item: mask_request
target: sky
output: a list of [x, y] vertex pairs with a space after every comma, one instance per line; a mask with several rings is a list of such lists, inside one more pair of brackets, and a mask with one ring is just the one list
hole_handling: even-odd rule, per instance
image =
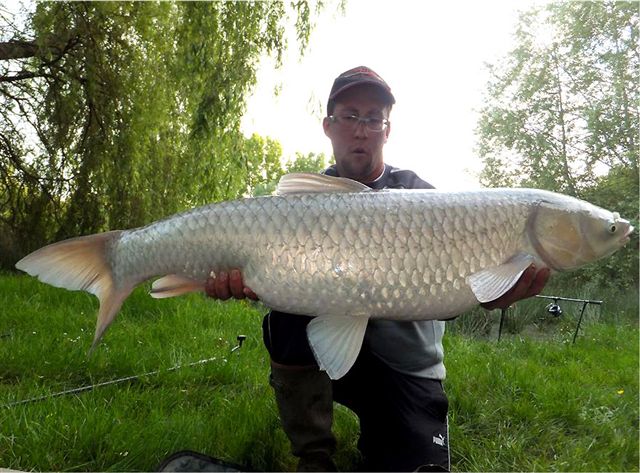
[[342, 71], [364, 64], [381, 75], [390, 86], [396, 99], [391, 115], [391, 133], [384, 151], [385, 162], [406, 169], [411, 169], [438, 188], [444, 190], [480, 188], [477, 177], [482, 165], [477, 153], [475, 131], [485, 88], [489, 77], [484, 63], [494, 63], [511, 50], [519, 11], [527, 10], [542, 1], [524, 0], [433, 1], [429, 0], [348, 0], [344, 15], [332, 8], [322, 13], [311, 36], [309, 48], [301, 60], [294, 46], [287, 55], [282, 68], [275, 70], [273, 60], [262, 60], [256, 89], [249, 99], [243, 126], [244, 134], [256, 133], [279, 140], [285, 156], [294, 156], [296, 152], [324, 152], [328, 157], [332, 156], [330, 143], [322, 131], [321, 122], [326, 110], [326, 100], [333, 81]]

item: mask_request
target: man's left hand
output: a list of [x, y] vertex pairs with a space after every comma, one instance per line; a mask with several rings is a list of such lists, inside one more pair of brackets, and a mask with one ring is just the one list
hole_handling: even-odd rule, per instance
[[499, 298], [493, 301], [481, 304], [482, 307], [488, 310], [501, 309], [506, 309], [514, 303], [520, 300], [534, 296], [538, 294], [542, 291], [548, 280], [550, 275], [550, 269], [546, 268], [536, 271], [535, 265], [531, 265], [525, 270], [516, 284], [512, 288]]

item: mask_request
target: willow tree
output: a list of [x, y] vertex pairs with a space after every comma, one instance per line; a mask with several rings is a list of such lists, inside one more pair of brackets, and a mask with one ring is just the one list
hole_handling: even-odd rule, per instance
[[[515, 47], [502, 61], [490, 66], [491, 75], [478, 127], [479, 151], [484, 163], [481, 178], [484, 185], [538, 187], [578, 196], [618, 212], [638, 223], [638, 165], [640, 121], [640, 58], [639, 41], [640, 7], [637, 2], [605, 1], [601, 2], [558, 2], [534, 9], [522, 14], [515, 36]], [[598, 273], [590, 274], [587, 279], [598, 282], [611, 281], [634, 285], [638, 282], [638, 241], [636, 233], [631, 244], [601, 265]]]
[[272, 180], [280, 158], [274, 152], [266, 153], [239, 132], [246, 98], [255, 84], [258, 61], [266, 53], [280, 61], [287, 46], [286, 25], [294, 25], [300, 49], [304, 50], [319, 4], [314, 9], [304, 0], [291, 5], [277, 2], [39, 2], [22, 29], [9, 23], [5, 15], [0, 48], [0, 246], [5, 266], [21, 254], [49, 240], [115, 228], [135, 226], [192, 205], [245, 195], [260, 181]]

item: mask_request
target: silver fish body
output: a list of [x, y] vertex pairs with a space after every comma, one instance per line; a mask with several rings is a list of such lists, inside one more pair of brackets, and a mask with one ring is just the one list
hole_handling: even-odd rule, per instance
[[124, 285], [166, 274], [179, 274], [203, 282], [211, 272], [240, 268], [245, 281], [268, 307], [288, 312], [312, 315], [360, 315], [368, 317], [416, 320], [452, 316], [478, 303], [465, 278], [483, 268], [497, 265], [522, 250], [532, 251], [525, 230], [534, 196], [526, 192], [437, 193], [433, 192], [389, 192], [313, 194], [247, 199], [206, 206], [139, 229], [124, 232], [111, 249], [109, 257], [118, 285]]
[[[16, 266], [56, 286], [93, 291], [102, 300], [96, 339], [100, 337], [133, 287], [154, 276], [166, 276], [153, 284], [152, 295], [163, 298], [202, 288], [210, 273], [240, 268], [245, 282], [268, 307], [287, 312], [317, 316], [307, 333], [320, 365], [334, 378], [342, 376], [356, 358], [369, 317], [402, 320], [446, 319], [505, 293], [531, 263], [556, 270], [572, 269], [612, 253], [626, 242], [633, 228], [618, 215], [564, 195], [532, 189], [493, 189], [464, 192], [440, 192], [431, 190], [367, 191], [355, 183], [338, 183], [337, 192], [324, 192], [328, 176], [306, 177], [316, 183], [310, 189], [306, 183], [294, 184], [292, 191], [280, 196], [244, 199], [205, 206], [132, 230], [103, 234], [101, 269], [91, 269], [82, 284], [51, 269], [56, 264], [76, 275], [79, 262], [57, 257], [56, 263], [44, 252], [45, 258], [29, 255]], [[108, 291], [100, 285], [104, 273], [109, 272]], [[55, 254], [69, 253], [62, 242], [40, 250], [63, 245]]]

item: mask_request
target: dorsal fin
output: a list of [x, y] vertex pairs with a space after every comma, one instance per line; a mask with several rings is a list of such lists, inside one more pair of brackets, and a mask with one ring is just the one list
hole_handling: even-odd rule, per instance
[[283, 195], [307, 193], [336, 193], [340, 192], [351, 193], [355, 192], [372, 191], [369, 187], [357, 181], [346, 178], [329, 176], [311, 173], [290, 173], [281, 177], [276, 190], [276, 195]]

